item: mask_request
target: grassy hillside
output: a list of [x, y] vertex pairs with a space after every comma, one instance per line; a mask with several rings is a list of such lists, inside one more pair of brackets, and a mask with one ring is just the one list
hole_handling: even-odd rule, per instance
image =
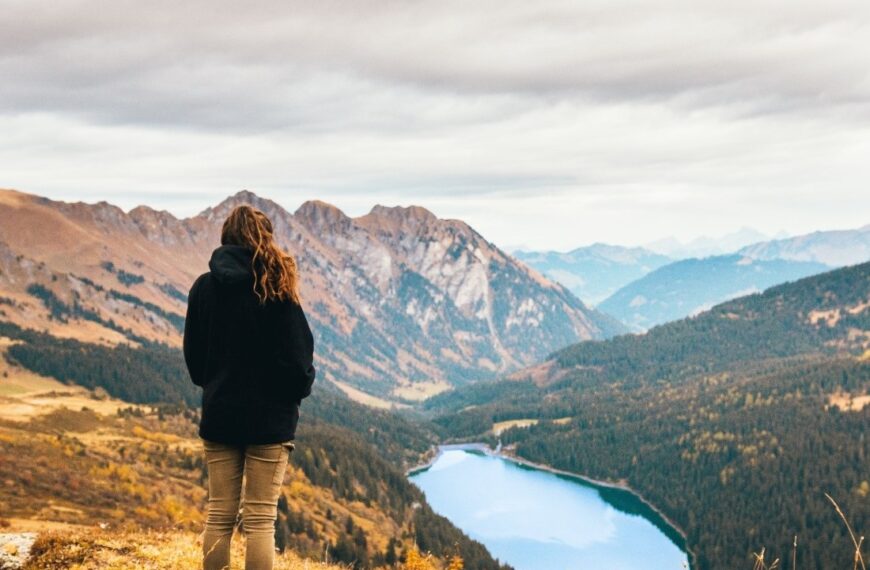
[[867, 439], [870, 413], [870, 263], [822, 274], [720, 305], [697, 317], [656, 327], [643, 336], [623, 336], [609, 341], [584, 343], [559, 351], [543, 366], [509, 380], [433, 397], [429, 408], [440, 413], [436, 421], [455, 438], [492, 439], [492, 423], [509, 420], [539, 420], [535, 425], [504, 430], [500, 438], [521, 457], [597, 478], [624, 482], [636, 489], [685, 530], [699, 569], [747, 568], [752, 554], [767, 546], [768, 559], [781, 558], [780, 568], [789, 568], [793, 537], [798, 535], [800, 568], [851, 568], [853, 550], [848, 534], [823, 494], [832, 494], [859, 530], [870, 527], [870, 443]]
[[[110, 532], [132, 532], [144, 529], [201, 531], [205, 501], [205, 477], [199, 444], [189, 412], [119, 406], [115, 416], [104, 415], [85, 408], [76, 411], [62, 408], [21, 421], [0, 420], [0, 480], [5, 485], [0, 502], [4, 523], [14, 528], [40, 522], [76, 530], [99, 526]], [[300, 445], [294, 453], [279, 503], [278, 546], [305, 557], [321, 559], [327, 551], [329, 560], [350, 564], [355, 568], [384, 567], [403, 559], [413, 544], [445, 560], [457, 553], [474, 567], [497, 568], [483, 547], [462, 535], [450, 523], [432, 512], [421, 492], [405, 480], [403, 473], [381, 458], [373, 447], [348, 430], [319, 422], [300, 431]]]
[[[0, 514], [12, 529], [39, 523], [80, 530], [102, 526], [109, 532], [129, 533], [144, 529], [196, 532], [202, 529], [205, 500], [205, 478], [200, 443], [196, 435], [197, 410], [182, 403], [129, 404], [109, 397], [108, 392], [130, 389], [130, 384], [151, 382], [147, 366], [133, 368], [153, 357], [139, 349], [97, 347], [108, 360], [93, 359], [89, 350], [67, 350], [66, 380], [94, 386], [82, 378], [98, 379], [96, 391], [66, 384], [24, 368], [32, 362], [18, 357], [17, 348], [39, 345], [69, 347], [66, 341], [8, 327], [3, 331], [18, 336], [0, 343], [0, 483]], [[501, 568], [483, 548], [430, 509], [421, 492], [404, 478], [404, 468], [427, 451], [435, 435], [425, 427], [385, 412], [369, 409], [325, 392], [303, 402], [297, 449], [292, 457], [279, 507], [277, 546], [307, 558], [340, 562], [356, 568], [390, 567], [403, 559], [415, 544], [442, 562], [458, 554], [473, 568]], [[165, 378], [174, 378], [170, 364], [179, 360], [170, 348], [151, 347], [167, 357], [163, 366], [153, 368]], [[118, 376], [124, 364], [143, 373], [132, 382], [133, 375]], [[173, 384], [152, 383], [158, 391]], [[32, 368], [50, 372], [45, 362]], [[141, 390], [142, 399], [150, 399], [152, 393]]]

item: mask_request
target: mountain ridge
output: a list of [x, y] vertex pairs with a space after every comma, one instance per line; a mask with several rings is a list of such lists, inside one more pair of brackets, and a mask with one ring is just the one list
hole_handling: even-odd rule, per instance
[[596, 305], [627, 284], [672, 261], [671, 258], [642, 247], [629, 247], [607, 244], [598, 242], [564, 252], [552, 251], [535, 251], [515, 250], [512, 255], [552, 279], [568, 288], [579, 298], [586, 302]]
[[759, 259], [739, 254], [730, 254], [700, 258], [691, 258], [679, 260], [662, 266], [623, 287], [602, 302], [599, 307], [637, 330], [641, 331], [660, 324], [696, 314], [721, 302], [753, 292], [759, 292], [772, 286], [829, 270], [828, 266], [815, 262], [778, 259]]
[[798, 261], [812, 261], [835, 267], [846, 266], [870, 260], [870, 224], [855, 229], [835, 230], [821, 230], [806, 234], [780, 239], [764, 241], [748, 245], [740, 249], [738, 253], [759, 259], [767, 260], [777, 258]]
[[[233, 207], [248, 202], [271, 217], [278, 243], [296, 257], [302, 276], [302, 295], [317, 335], [322, 376], [349, 393], [351, 387], [388, 402], [410, 402], [449, 387], [522, 366], [558, 347], [585, 338], [600, 338], [625, 331], [617, 322], [587, 307], [562, 286], [510, 257], [461, 220], [440, 219], [425, 208], [374, 206], [368, 214], [351, 218], [335, 206], [319, 200], [305, 201], [293, 214], [274, 201], [244, 189], [193, 216], [179, 219], [169, 212], [142, 205], [125, 211], [105, 201], [94, 204], [61, 202], [16, 191], [0, 191], [0, 242], [7, 244], [7, 273], [0, 276], [0, 293], [16, 301], [0, 317], [19, 324], [57, 332], [64, 328], [58, 316], [80, 323], [87, 332], [80, 340], [109, 344], [140, 339], [178, 346], [181, 338], [172, 323], [183, 317], [189, 284], [206, 269], [211, 250], [219, 243], [220, 224]], [[37, 277], [30, 266], [49, 268]], [[64, 334], [76, 336], [75, 327], [68, 327]]]

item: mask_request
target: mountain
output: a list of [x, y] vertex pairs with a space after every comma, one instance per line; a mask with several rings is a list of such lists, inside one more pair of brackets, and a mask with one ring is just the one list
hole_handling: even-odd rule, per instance
[[91, 344], [113, 346], [124, 343], [180, 346], [187, 291], [197, 275], [206, 270], [210, 252], [219, 242], [220, 225], [232, 208], [246, 202], [266, 212], [273, 221], [278, 241], [296, 256], [302, 275], [302, 296], [315, 333], [320, 377], [358, 398], [385, 405], [413, 401], [444, 389], [530, 364], [558, 347], [584, 339], [603, 338], [626, 330], [610, 318], [586, 307], [572, 293], [496, 248], [462, 221], [440, 219], [422, 207], [374, 207], [369, 214], [352, 219], [332, 205], [312, 199], [292, 214], [274, 202], [243, 191], [191, 218], [177, 219], [172, 214], [142, 206], [126, 212], [110, 204], [65, 203], [9, 190], [0, 192], [0, 320]]
[[716, 237], [706, 236], [697, 237], [687, 242], [681, 241], [673, 237], [657, 240], [646, 245], [649, 250], [677, 259], [695, 257], [706, 257], [733, 253], [740, 248], [755, 243], [770, 239], [772, 237], [749, 227], [742, 227], [736, 231]]
[[[0, 453], [0, 479], [11, 492], [0, 494], [0, 528], [52, 530], [34, 543], [35, 556], [52, 567], [91, 561], [95, 568], [105, 565], [89, 557], [100, 549], [90, 541], [119, 540], [119, 532], [174, 531], [187, 544], [201, 528], [205, 495], [201, 443], [196, 435], [200, 391], [189, 381], [180, 348], [188, 286], [205, 267], [225, 216], [236, 203], [251, 203], [270, 213], [281, 241], [296, 253], [304, 276], [303, 295], [318, 342], [320, 381], [313, 395], [302, 406], [297, 448], [279, 505], [277, 544], [309, 559], [340, 561], [347, 568], [367, 568], [389, 564], [420, 547], [433, 554], [439, 567], [458, 553], [470, 568], [505, 569], [480, 545], [432, 510], [422, 493], [405, 478], [404, 470], [425, 458], [438, 437], [439, 427], [352, 402], [336, 387], [342, 378], [331, 335], [355, 347], [359, 370], [392, 365], [399, 369], [412, 358], [423, 358], [382, 343], [387, 335], [425, 335], [404, 330], [373, 331], [375, 324], [389, 323], [384, 307], [396, 302], [388, 279], [384, 293], [375, 295], [363, 280], [375, 281], [370, 268], [343, 267], [358, 260], [342, 250], [356, 248], [360, 258], [388, 251], [366, 233], [335, 244], [323, 220], [355, 226], [335, 208], [321, 202], [308, 202], [295, 215], [249, 193], [239, 194], [188, 220], [141, 206], [126, 213], [110, 204], [68, 204], [10, 191], [0, 193]], [[538, 300], [556, 303], [562, 290], [519, 264], [510, 286], [492, 302], [510, 314], [517, 291], [532, 290]], [[565, 292], [564, 316], [572, 324], [585, 315], [585, 307]], [[406, 261], [389, 258], [389, 279], [410, 279]], [[408, 237], [404, 210], [397, 212], [398, 227], [371, 229]], [[342, 297], [354, 287], [370, 294], [368, 306], [356, 306], [358, 299]], [[434, 217], [418, 235], [436, 232], [442, 221]], [[460, 273], [453, 263], [467, 254], [459, 247], [445, 268]], [[497, 260], [483, 275], [498, 283]], [[489, 333], [510, 345], [510, 330]], [[111, 566], [152, 565], [114, 559]], [[465, 324], [442, 323], [435, 314], [436, 324], [460, 330]], [[93, 539], [97, 524], [107, 532]], [[131, 545], [123, 554], [131, 556], [138, 546]], [[77, 548], [89, 553], [73, 560]], [[470, 228], [459, 226], [473, 238], [479, 239]], [[88, 529], [91, 539], [76, 534]], [[554, 338], [551, 331], [537, 338]]]
[[817, 262], [780, 260], [760, 260], [741, 255], [727, 255], [677, 261], [663, 266], [618, 290], [599, 305], [600, 309], [637, 330], [644, 330], [659, 324], [696, 314], [728, 299], [763, 290], [774, 285], [825, 271], [828, 267]]
[[760, 242], [743, 247], [738, 253], [746, 256], [761, 260], [781, 259], [817, 262], [833, 267], [838, 267], [860, 263], [870, 260], [870, 224], [853, 230], [821, 231], [791, 238]]
[[623, 287], [599, 304], [598, 308], [637, 330], [644, 330], [658, 324], [694, 314], [722, 301], [833, 268], [863, 262], [870, 259], [870, 225], [855, 230], [821, 231], [791, 238], [759, 242], [742, 247], [737, 253], [700, 259], [686, 259], [662, 266]]
[[566, 252], [545, 251], [543, 252], [518, 250], [513, 252], [514, 257], [533, 267], [551, 279], [569, 288], [578, 298], [593, 305], [598, 304], [623, 286], [672, 261], [671, 258], [640, 247], [627, 247], [598, 243]]
[[525, 459], [633, 488], [684, 532], [696, 568], [713, 570], [749, 567], [752, 553], [765, 549], [769, 560], [791, 561], [794, 536], [800, 568], [850, 568], [855, 550], [848, 532], [824, 494], [833, 496], [856, 530], [870, 526], [870, 439], [866, 438], [870, 416], [870, 262], [801, 279], [720, 304], [696, 316], [658, 326], [643, 335], [623, 335], [610, 340], [579, 343], [556, 352], [548, 360], [496, 382], [476, 385], [438, 395], [426, 403], [438, 423], [456, 439], [496, 441], [491, 430], [496, 422], [521, 419], [524, 426], [505, 430], [498, 436], [508, 450]]

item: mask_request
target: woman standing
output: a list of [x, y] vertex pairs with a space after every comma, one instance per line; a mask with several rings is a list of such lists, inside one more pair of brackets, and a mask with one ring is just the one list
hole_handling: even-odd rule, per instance
[[244, 480], [242, 524], [247, 541], [245, 570], [271, 570], [274, 556], [274, 526], [277, 515], [277, 501], [295, 435], [300, 401], [310, 394], [315, 375], [313, 363], [313, 337], [300, 304], [297, 267], [294, 258], [280, 250], [274, 241], [272, 224], [265, 214], [249, 206], [238, 206], [230, 214], [222, 226], [221, 245], [213, 251], [209, 264], [210, 271], [200, 276], [190, 289], [184, 334], [184, 355], [192, 381], [203, 388], [200, 436], [203, 440], [208, 473], [208, 510], [203, 546], [204, 570], [228, 569], [230, 564], [230, 544], [238, 512]]

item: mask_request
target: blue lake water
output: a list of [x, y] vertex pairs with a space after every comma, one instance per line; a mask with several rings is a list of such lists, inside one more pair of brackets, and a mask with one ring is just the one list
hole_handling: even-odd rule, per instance
[[682, 570], [688, 562], [681, 537], [650, 508], [627, 491], [598, 486], [573, 478], [530, 467], [499, 457], [472, 450], [446, 448], [429, 468], [410, 474], [410, 480], [423, 490], [433, 509], [450, 520], [467, 534], [485, 545], [493, 556], [519, 570]]

